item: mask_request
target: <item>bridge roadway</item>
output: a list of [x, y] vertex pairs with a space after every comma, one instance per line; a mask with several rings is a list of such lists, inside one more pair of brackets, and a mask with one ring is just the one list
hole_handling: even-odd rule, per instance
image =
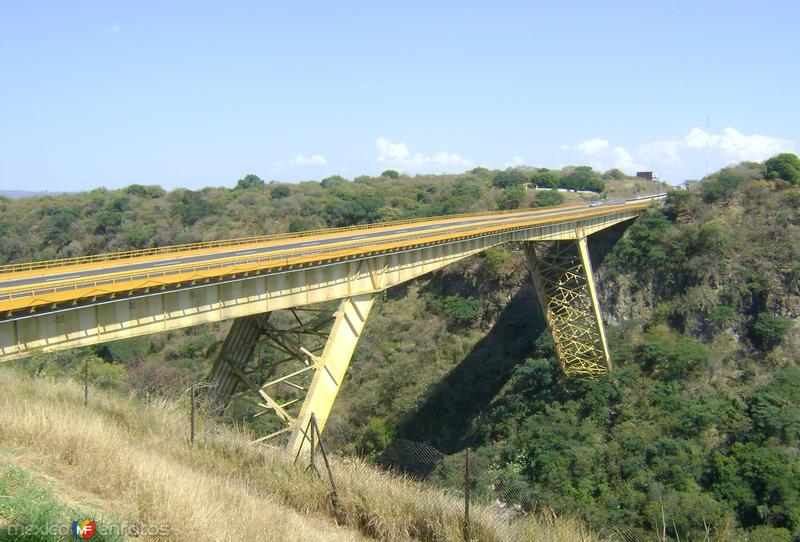
[[[76, 267], [59, 272], [57, 268], [43, 269], [33, 274], [27, 273], [19, 278], [14, 278], [14, 274], [0, 275], [0, 291], [25, 286], [36, 293], [36, 286], [49, 282], [85, 279], [116, 273], [127, 273], [165, 266], [181, 266], [233, 258], [240, 256], [255, 256], [286, 251], [297, 251], [300, 255], [314, 248], [328, 247], [354, 241], [383, 240], [390, 238], [397, 241], [421, 233], [433, 233], [460, 226], [473, 226], [493, 224], [510, 224], [528, 221], [533, 218], [551, 218], [567, 213], [575, 213], [576, 207], [585, 210], [586, 206], [571, 206], [563, 208], [553, 208], [535, 211], [485, 217], [478, 216], [469, 218], [449, 220], [444, 216], [440, 222], [426, 223], [422, 225], [404, 224], [386, 227], [376, 226], [374, 230], [358, 230], [354, 233], [342, 232], [310, 241], [303, 238], [298, 241], [289, 240], [276, 244], [270, 244], [259, 246], [240, 246], [233, 250], [222, 250], [198, 254], [194, 251], [176, 255], [166, 259], [146, 257], [140, 261], [122, 264], [107, 262], [101, 267], [91, 265]], [[16, 291], [11, 297], [23, 297], [28, 293]], [[68, 285], [61, 289], [69, 289]]]
[[[181, 285], [187, 281], [208, 280], [239, 272], [250, 273], [311, 259], [324, 260], [323, 255], [357, 256], [378, 247], [389, 250], [412, 246], [428, 240], [438, 240], [513, 227], [548, 223], [554, 220], [572, 220], [609, 214], [617, 210], [647, 207], [651, 200], [630, 200], [626, 202], [591, 207], [576, 205], [538, 210], [456, 216], [317, 232], [289, 237], [283, 235], [227, 241], [223, 246], [205, 248], [216, 243], [199, 243], [171, 253], [171, 247], [140, 251], [69, 259], [60, 261], [0, 265], [0, 319], [29, 317], [30, 312], [50, 306], [52, 310], [66, 302], [76, 302], [138, 289]], [[20, 315], [20, 309], [28, 311], [29, 315]]]

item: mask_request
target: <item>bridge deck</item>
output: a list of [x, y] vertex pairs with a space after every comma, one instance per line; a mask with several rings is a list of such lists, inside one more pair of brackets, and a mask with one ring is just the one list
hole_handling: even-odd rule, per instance
[[0, 315], [9, 316], [19, 310], [139, 289], [178, 285], [199, 280], [213, 280], [221, 276], [262, 271], [266, 269], [318, 265], [325, 262], [402, 249], [450, 239], [463, 238], [484, 233], [526, 226], [574, 220], [611, 214], [621, 209], [632, 210], [650, 206], [650, 199], [619, 204], [590, 207], [576, 205], [514, 212], [454, 216], [326, 231], [290, 236], [285, 235], [192, 245], [151, 250], [85, 257], [59, 261], [0, 266], [0, 288]]

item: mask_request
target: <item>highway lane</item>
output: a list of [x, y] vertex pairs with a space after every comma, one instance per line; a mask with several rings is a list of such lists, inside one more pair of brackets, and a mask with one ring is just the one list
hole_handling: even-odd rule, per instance
[[[573, 207], [566, 209], [550, 209], [497, 217], [482, 218], [478, 217], [443, 223], [423, 224], [416, 226], [409, 224], [400, 225], [393, 229], [373, 232], [363, 230], [350, 234], [308, 241], [301, 238], [297, 241], [257, 248], [235, 249], [226, 248], [224, 251], [179, 257], [162, 260], [156, 260], [88, 269], [83, 271], [72, 270], [66, 273], [47, 273], [45, 269], [41, 274], [25, 278], [0, 281], [0, 289], [20, 287], [29, 285], [73, 279], [83, 279], [101, 275], [144, 270], [166, 266], [200, 263], [239, 256], [267, 254], [271, 252], [307, 248], [319, 248], [329, 245], [352, 241], [371, 239], [375, 240], [400, 234], [417, 234], [423, 232], [435, 232], [436, 230], [467, 225], [479, 225], [491, 222], [517, 221], [539, 216], [556, 215], [577, 210]], [[377, 223], [375, 228], [382, 227]]]
[[[292, 241], [260, 247], [250, 247], [234, 249], [227, 247], [224, 251], [168, 258], [161, 260], [152, 260], [121, 264], [119, 260], [114, 260], [113, 265], [82, 270], [74, 268], [67, 272], [53, 273], [54, 269], [46, 269], [38, 275], [8, 280], [0, 280], [0, 289], [15, 288], [35, 285], [44, 286], [48, 283], [73, 279], [89, 279], [93, 277], [111, 274], [157, 269], [161, 267], [203, 263], [240, 256], [262, 256], [269, 253], [297, 249], [315, 249], [351, 241], [381, 240], [387, 237], [402, 235], [408, 236], [423, 233], [430, 233], [455, 227], [496, 223], [502, 224], [524, 221], [537, 217], [544, 218], [584, 210], [574, 207], [559, 209], [558, 208], [516, 213], [505, 216], [479, 217], [450, 221], [442, 223], [404, 224], [391, 229], [372, 232], [368, 230], [360, 230], [346, 234], [311, 240], [300, 238], [296, 241]], [[376, 224], [375, 228], [381, 228], [381, 224]], [[441, 218], [446, 221], [446, 215]]]

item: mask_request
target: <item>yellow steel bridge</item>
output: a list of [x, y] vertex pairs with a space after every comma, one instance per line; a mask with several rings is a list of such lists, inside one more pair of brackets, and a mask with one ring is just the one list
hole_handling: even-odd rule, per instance
[[[599, 375], [612, 367], [596, 295], [587, 246], [588, 235], [636, 217], [665, 196], [658, 195], [591, 207], [579, 205], [499, 213], [481, 213], [410, 220], [346, 228], [209, 242], [30, 263], [0, 265], [0, 362], [36, 353], [65, 349], [229, 319], [234, 321], [211, 374], [212, 398], [222, 407], [237, 393], [251, 393], [266, 414], [275, 414], [285, 426], [262, 440], [289, 433], [288, 447], [297, 452], [308, 442], [303, 433], [313, 413], [321, 430], [324, 426], [377, 293], [502, 243], [522, 242], [562, 366], [567, 374]], [[253, 356], [259, 341], [268, 341], [285, 356], [272, 368], [259, 367]], [[339, 308], [333, 313], [308, 306], [337, 299]], [[291, 311], [292, 323], [274, 317], [277, 311]], [[303, 342], [303, 337], [316, 341], [317, 348]]]

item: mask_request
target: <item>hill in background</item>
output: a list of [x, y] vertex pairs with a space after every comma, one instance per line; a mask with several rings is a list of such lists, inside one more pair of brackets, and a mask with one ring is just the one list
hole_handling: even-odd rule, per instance
[[[467, 446], [490, 471], [557, 495], [565, 508], [579, 507], [594, 520], [632, 528], [642, 537], [653, 537], [667, 521], [671, 538], [743, 541], [790, 540], [800, 534], [800, 429], [800, 345], [797, 322], [800, 309], [800, 192], [791, 157], [761, 164], [746, 163], [714, 173], [686, 192], [671, 192], [665, 207], [651, 210], [629, 227], [615, 228], [590, 240], [615, 367], [610, 375], [590, 382], [563, 379], [520, 252], [511, 246], [494, 249], [389, 291], [373, 310], [329, 424], [327, 439], [340, 452], [372, 459], [397, 437], [429, 442], [448, 455], [432, 481], [450, 486]], [[533, 207], [579, 200], [583, 194], [524, 188], [529, 183], [600, 189], [597, 199], [661, 192], [662, 187], [575, 168], [558, 172], [535, 170], [490, 171], [479, 168], [463, 175], [359, 177], [353, 182], [338, 177], [292, 185], [243, 178], [235, 189], [165, 190], [142, 186], [0, 203], [0, 260], [18, 261], [470, 211]], [[171, 396], [207, 374], [229, 322], [103, 345], [21, 363], [55, 376], [75, 373], [88, 355], [100, 385], [128, 393]], [[228, 415], [249, 421], [247, 406], [237, 404]], [[249, 425], [256, 433], [270, 430], [261, 417]]]

